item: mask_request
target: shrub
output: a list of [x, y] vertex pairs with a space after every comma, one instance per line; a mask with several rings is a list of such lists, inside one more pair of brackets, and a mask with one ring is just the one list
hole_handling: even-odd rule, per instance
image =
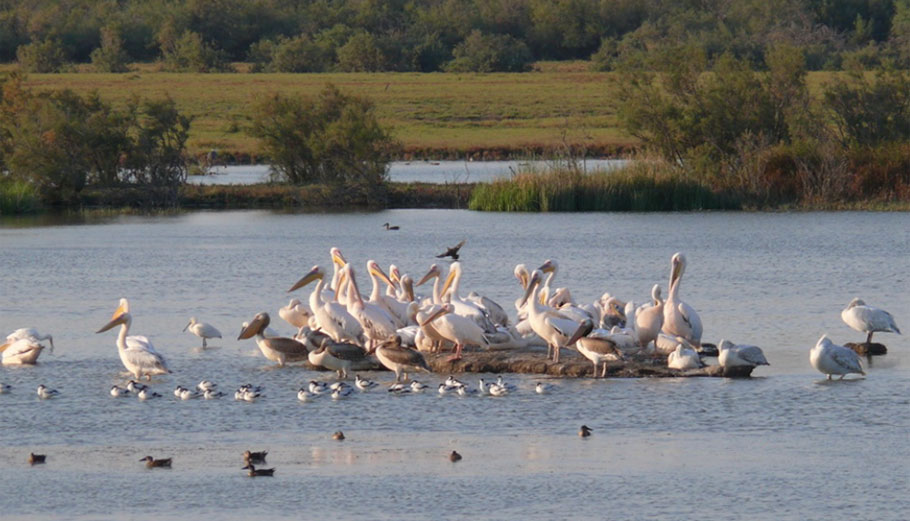
[[375, 72], [387, 70], [388, 62], [385, 55], [378, 45], [375, 36], [365, 32], [360, 32], [355, 34], [341, 47], [337, 50], [338, 70], [345, 72]]
[[453, 50], [454, 59], [445, 68], [451, 72], [523, 72], [529, 70], [532, 59], [531, 53], [526, 44], [508, 35], [486, 35], [475, 29], [460, 43]]
[[105, 27], [100, 30], [101, 42], [101, 46], [92, 51], [91, 56], [92, 64], [97, 72], [121, 73], [129, 71], [128, 63], [129, 57], [124, 48], [122, 39], [117, 27]]
[[232, 70], [224, 51], [214, 49], [211, 45], [207, 44], [198, 33], [187, 30], [178, 38], [172, 40], [165, 38], [162, 42], [162, 53], [165, 70], [173, 72], [198, 72], [202, 73], [217, 72], [224, 72]]
[[49, 38], [41, 42], [34, 42], [19, 46], [16, 53], [18, 62], [20, 69], [26, 72], [43, 73], [54, 73], [61, 72], [67, 62], [65, 53], [62, 45], [59, 40]]

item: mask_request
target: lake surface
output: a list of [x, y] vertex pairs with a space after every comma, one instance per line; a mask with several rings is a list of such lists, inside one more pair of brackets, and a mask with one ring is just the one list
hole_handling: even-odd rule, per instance
[[[556, 167], [561, 163], [550, 161], [412, 161], [408, 162], [391, 162], [389, 172], [389, 179], [394, 182], [418, 182], [444, 184], [491, 182], [497, 179], [508, 178], [518, 171], [529, 171], [542, 172]], [[200, 176], [188, 176], [188, 183], [209, 185], [244, 184], [263, 183], [269, 181], [269, 165], [234, 165], [211, 168], [212, 175]], [[628, 164], [629, 160], [603, 159], [589, 159], [580, 162], [579, 166], [586, 171], [609, 170], [620, 168]]]
[[[910, 346], [903, 335], [875, 334], [891, 351], [875, 360], [865, 379], [827, 382], [808, 365], [808, 350], [824, 332], [840, 343], [864, 339], [840, 321], [840, 311], [855, 295], [893, 312], [900, 327], [909, 328], [910, 213], [499, 214], [449, 210], [397, 210], [372, 213], [291, 214], [260, 211], [200, 212], [154, 217], [126, 216], [65, 220], [43, 217], [0, 220], [0, 332], [31, 326], [54, 335], [57, 352], [43, 354], [37, 367], [0, 368], [0, 382], [12, 384], [13, 393], [0, 395], [0, 510], [4, 519], [246, 519], [251, 518], [486, 519], [905, 519], [910, 505]], [[521, 389], [504, 398], [421, 395], [392, 397], [383, 389], [336, 402], [323, 397], [301, 405], [295, 390], [310, 379], [330, 379], [330, 375], [294, 367], [277, 368], [260, 356], [253, 341], [235, 341], [241, 322], [267, 310], [281, 333], [293, 331], [276, 314], [291, 296], [284, 292], [316, 263], [330, 267], [328, 248], [338, 246], [358, 270], [360, 286], [368, 288], [363, 265], [371, 258], [419, 278], [443, 249], [464, 238], [462, 294], [476, 288], [515, 313], [511, 303], [521, 295], [511, 271], [518, 261], [536, 267], [549, 257], [559, 262], [558, 286], [568, 286], [578, 301], [591, 301], [605, 291], [643, 303], [655, 282], [666, 288], [671, 254], [683, 250], [689, 259], [680, 294], [701, 313], [707, 342], [724, 338], [761, 345], [772, 365], [757, 369], [753, 379], [549, 379], [558, 389], [544, 397], [533, 392], [536, 376], [504, 375]], [[163, 399], [145, 402], [108, 396], [110, 385], [125, 382], [112, 331], [97, 335], [123, 296], [131, 298], [134, 334], [148, 335], [169, 361], [174, 374], [151, 380]], [[206, 377], [230, 393], [246, 381], [266, 387], [260, 402], [176, 400], [171, 392], [178, 383], [190, 387]], [[198, 338], [180, 331], [192, 315], [217, 326], [225, 335], [216, 348], [200, 351]], [[275, 478], [246, 478], [239, 455], [245, 450], [269, 450], [268, 467], [277, 467]], [[146, 455], [175, 458], [173, 470], [147, 469], [138, 460]], [[41, 402], [33, 392], [40, 382], [60, 390], [61, 397]], [[47, 465], [28, 467], [28, 452], [48, 453]], [[595, 429], [588, 440], [576, 436], [581, 423]], [[376, 372], [366, 375], [388, 385], [392, 373]], [[436, 385], [447, 375], [423, 375], [422, 381]], [[446, 458], [453, 449], [465, 457], [455, 465]], [[338, 443], [329, 436], [340, 428], [348, 439]], [[400, 232], [385, 232], [384, 221], [401, 226]]]

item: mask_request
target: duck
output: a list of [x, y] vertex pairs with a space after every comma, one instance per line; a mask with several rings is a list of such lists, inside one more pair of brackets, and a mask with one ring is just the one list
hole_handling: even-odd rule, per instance
[[579, 430], [578, 435], [583, 438], [588, 437], [590, 436], [593, 430], [587, 426], [586, 425], [582, 425]]
[[343, 432], [339, 430], [334, 433], [333, 432], [332, 439], [338, 441], [342, 441], [346, 438]]
[[453, 463], [457, 462], [462, 460], [464, 458], [456, 451], [454, 450], [450, 453], [449, 457], [449, 461]]
[[268, 451], [253, 452], [247, 449], [242, 455], [244, 463], [249, 464], [262, 464], [266, 463], [266, 458]]
[[265, 469], [258, 469], [251, 463], [241, 468], [241, 470], [248, 470], [248, 477], [261, 477], [266, 476], [270, 477], [274, 475], [275, 468]]
[[387, 222], [383, 224], [383, 225], [386, 231], [396, 231], [400, 229], [400, 227], [396, 225], [392, 225], [391, 226], [389, 222]]
[[55, 389], [51, 389], [47, 388], [44, 384], [40, 384], [37, 388], [37, 395], [42, 399], [49, 399], [59, 395], [60, 393]]
[[868, 333], [865, 344], [871, 343], [872, 337], [875, 332], [892, 332], [901, 334], [892, 315], [888, 312], [882, 309], [866, 305], [862, 299], [854, 298], [841, 313], [841, 318], [848, 326], [857, 331]]
[[172, 464], [172, 458], [155, 459], [150, 456], [146, 456], [138, 461], [145, 462], [147, 468], [171, 468]]
[[36, 454], [31, 451], [27, 460], [30, 465], [41, 464], [46, 463], [46, 454]]
[[847, 374], [858, 374], [865, 375], [860, 359], [856, 352], [844, 346], [835, 344], [824, 334], [810, 351], [810, 364], [817, 370], [827, 376], [827, 380], [831, 380], [833, 375], [840, 375], [841, 381]]
[[183, 332], [189, 330], [191, 333], [202, 339], [202, 347], [203, 349], [207, 348], [207, 340], [214, 338], [222, 338], [221, 332], [216, 328], [210, 324], [197, 321], [196, 317], [191, 317], [189, 323], [183, 328]]

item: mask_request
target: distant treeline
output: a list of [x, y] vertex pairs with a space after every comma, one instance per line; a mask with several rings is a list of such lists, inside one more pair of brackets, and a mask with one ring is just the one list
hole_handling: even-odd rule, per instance
[[232, 71], [232, 62], [251, 62], [253, 71], [286, 72], [363, 71], [526, 71], [535, 60], [590, 60], [598, 69], [609, 70], [630, 64], [651, 69], [666, 68], [661, 57], [684, 48], [699, 47], [709, 68], [719, 56], [729, 55], [763, 69], [768, 49], [785, 44], [800, 49], [810, 70], [873, 67], [886, 63], [910, 67], [910, 0], [325, 0], [0, 0], [0, 62], [17, 62], [30, 72], [56, 72], [78, 64], [92, 63], [97, 71], [124, 72], [132, 62], [159, 62], [165, 71]]

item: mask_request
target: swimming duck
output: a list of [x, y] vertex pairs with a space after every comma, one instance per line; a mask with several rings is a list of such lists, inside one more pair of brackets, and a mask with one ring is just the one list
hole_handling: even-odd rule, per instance
[[256, 469], [253, 464], [249, 464], [244, 467], [240, 470], [248, 470], [248, 477], [274, 476], [275, 468], [265, 469]]
[[146, 456], [138, 461], [145, 462], [147, 468], [171, 468], [172, 458], [155, 459], [150, 456]]
[[453, 463], [454, 463], [463, 459], [463, 458], [458, 452], [453, 450], [451, 454], [449, 456], [449, 460]]
[[342, 431], [339, 430], [334, 433], [333, 432], [332, 439], [337, 441], [341, 441], [345, 439], [345, 436]]
[[268, 451], [253, 452], [246, 450], [242, 455], [244, 463], [249, 464], [262, 464], [266, 463], [266, 458]]
[[49, 399], [60, 394], [57, 390], [47, 388], [45, 385], [41, 384], [37, 387], [37, 395], [42, 399]]
[[581, 437], [588, 437], [591, 435], [592, 429], [586, 426], [587, 425], [582, 425], [579, 430], [578, 435]]
[[46, 461], [46, 455], [40, 454], [30, 453], [28, 459], [28, 463], [31, 465], [40, 464], [44, 464]]

